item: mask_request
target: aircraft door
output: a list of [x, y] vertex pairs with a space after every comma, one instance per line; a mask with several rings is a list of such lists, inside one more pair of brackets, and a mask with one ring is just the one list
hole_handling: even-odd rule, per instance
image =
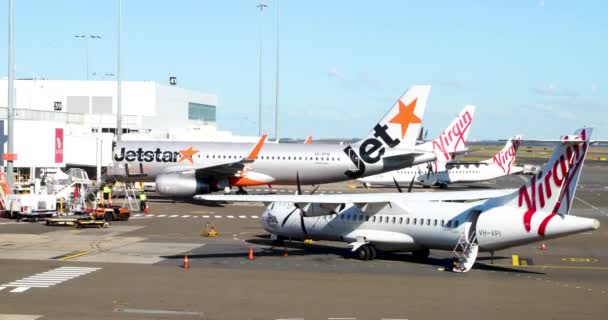
[[349, 148], [348, 151], [348, 157], [352, 160], [348, 162], [348, 170], [353, 171], [359, 171], [360, 161], [359, 157], [352, 148]]
[[470, 243], [477, 243], [476, 229], [476, 225], [480, 214], [481, 214], [481, 210], [472, 210], [469, 214], [465, 223], [465, 233]]

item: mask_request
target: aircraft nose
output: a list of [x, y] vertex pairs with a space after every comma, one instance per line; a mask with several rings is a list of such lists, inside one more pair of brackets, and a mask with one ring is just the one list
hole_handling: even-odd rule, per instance
[[600, 225], [600, 222], [598, 220], [594, 219], [592, 223], [592, 228], [595, 230], [599, 229]]

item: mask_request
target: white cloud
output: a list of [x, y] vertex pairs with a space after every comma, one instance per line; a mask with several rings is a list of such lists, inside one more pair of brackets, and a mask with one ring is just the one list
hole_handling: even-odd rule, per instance
[[578, 93], [574, 90], [568, 88], [558, 87], [552, 83], [545, 86], [532, 88], [530, 90], [534, 93], [538, 95], [544, 96], [563, 97], [577, 97]]

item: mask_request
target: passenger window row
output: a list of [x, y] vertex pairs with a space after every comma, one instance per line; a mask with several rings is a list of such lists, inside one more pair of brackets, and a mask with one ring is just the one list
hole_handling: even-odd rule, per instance
[[[268, 160], [292, 160], [315, 161], [339, 161], [342, 159], [339, 157], [317, 157], [309, 156], [311, 157], [306, 156], [302, 157], [302, 156], [297, 157], [295, 156], [260, 156], [255, 159]], [[211, 159], [240, 159], [244, 158], [243, 156], [229, 155], [213, 155], [207, 154], [204, 158]], [[201, 158], [200, 153], [196, 158]]]
[[413, 225], [428, 226], [438, 226], [450, 228], [451, 227], [457, 228], [459, 224], [459, 220], [449, 220], [445, 224], [445, 220], [417, 218], [410, 218], [382, 216], [374, 216], [355, 214], [342, 214], [338, 215], [339, 219], [350, 221], [370, 221], [376, 223], [385, 223]]

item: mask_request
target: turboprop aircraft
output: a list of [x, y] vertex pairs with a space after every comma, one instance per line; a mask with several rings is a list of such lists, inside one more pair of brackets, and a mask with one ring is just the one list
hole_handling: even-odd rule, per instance
[[411, 251], [417, 257], [427, 257], [432, 249], [453, 251], [457, 258], [456, 272], [467, 272], [473, 267], [479, 251], [494, 251], [538, 241], [599, 229], [599, 220], [572, 216], [570, 212], [593, 129], [584, 128], [562, 138], [542, 170], [519, 188], [514, 190], [450, 191], [439, 193], [387, 193], [308, 195], [286, 195], [197, 195], [194, 199], [214, 201], [257, 201], [269, 203], [261, 218], [263, 227], [275, 238], [281, 237], [285, 238], [323, 240], [348, 242], [356, 256], [363, 260], [373, 259], [378, 251]]
[[266, 136], [262, 136], [255, 146], [244, 143], [173, 142], [161, 141], [126, 141], [117, 143], [114, 152], [114, 166], [108, 169], [108, 175], [122, 181], [155, 181], [157, 190], [162, 194], [170, 196], [188, 196], [222, 190], [229, 191], [231, 187], [239, 187], [239, 194], [246, 193], [242, 187], [273, 184], [294, 185], [297, 171], [303, 177], [301, 182], [305, 184], [317, 184], [344, 181], [407, 167], [436, 159], [434, 153], [416, 149], [415, 144], [422, 120], [431, 86], [412, 86], [405, 92], [373, 128], [366, 138], [356, 143], [347, 145], [329, 144], [264, 144]]
[[437, 185], [444, 190], [448, 185], [454, 183], [468, 183], [485, 181], [498, 178], [506, 175], [519, 173], [523, 171], [523, 167], [515, 166], [516, 153], [521, 141], [521, 135], [507, 140], [505, 147], [490, 159], [484, 161], [478, 162], [452, 161], [454, 160], [442, 161], [436, 160], [430, 165], [421, 165], [357, 179], [367, 187], [374, 186], [384, 186], [393, 185], [394, 183], [407, 184], [413, 181], [423, 186], [428, 187]]

